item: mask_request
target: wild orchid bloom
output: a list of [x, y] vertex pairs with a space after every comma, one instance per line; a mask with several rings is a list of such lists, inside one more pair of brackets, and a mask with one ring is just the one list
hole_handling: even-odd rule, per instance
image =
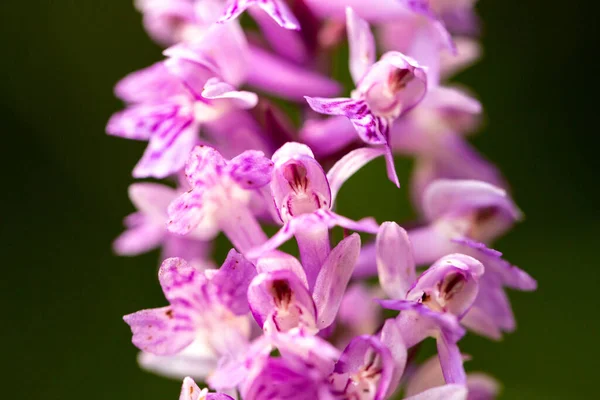
[[266, 257], [259, 260], [257, 264], [258, 275], [252, 281], [248, 290], [248, 299], [253, 316], [260, 326], [266, 331], [286, 332], [295, 328], [302, 328], [309, 332], [315, 333], [330, 326], [334, 321], [360, 250], [360, 239], [358, 234], [353, 234], [340, 242], [329, 254], [317, 273], [314, 285], [310, 286], [304, 269], [296, 259], [290, 256], [284, 257], [280, 256]]
[[127, 229], [115, 241], [113, 246], [116, 253], [120, 255], [130, 256], [140, 254], [162, 246], [162, 259], [177, 256], [181, 256], [199, 265], [209, 265], [208, 258], [210, 251], [209, 243], [168, 233], [166, 224], [168, 220], [167, 210], [168, 204], [177, 197], [178, 191], [167, 186], [153, 183], [136, 183], [129, 186], [129, 196], [138, 211], [126, 217], [125, 222]]
[[477, 259], [461, 254], [451, 254], [440, 259], [417, 278], [412, 247], [407, 233], [394, 222], [385, 222], [382, 226], [377, 238], [377, 265], [382, 287], [388, 296], [398, 300], [383, 300], [379, 302], [386, 308], [404, 311], [397, 318], [398, 326], [408, 347], [412, 346], [428, 336], [436, 336], [439, 355], [446, 382], [464, 384], [466, 379], [462, 364], [462, 359], [456, 343], [464, 333], [453, 320], [457, 321], [463, 318], [475, 302], [479, 289], [478, 282], [484, 271], [484, 267]]
[[[383, 55], [379, 61], [375, 62], [375, 42], [367, 22], [359, 18], [349, 7], [347, 13], [347, 27], [350, 50], [350, 70], [354, 81], [357, 86], [350, 98], [340, 98], [330, 99], [306, 97], [311, 109], [323, 114], [344, 116], [350, 120], [359, 136], [365, 143], [373, 145], [384, 145], [389, 151], [389, 129], [394, 120], [414, 107], [423, 99], [427, 90], [427, 79], [425, 69], [418, 65], [415, 61], [399, 52], [389, 52]], [[389, 152], [386, 158], [388, 162], [388, 175], [392, 181], [398, 185], [391, 155]]]
[[183, 382], [179, 400], [234, 400], [231, 396], [221, 393], [209, 393], [207, 388], [201, 390], [191, 377], [186, 377]]
[[424, 227], [409, 231], [409, 236], [415, 250], [415, 260], [418, 265], [429, 263], [447, 254], [456, 251], [454, 240], [468, 239], [473, 241], [487, 243], [497, 238], [503, 234], [517, 221], [521, 218], [521, 213], [505, 190], [485, 182], [473, 180], [461, 180], [441, 179], [435, 181], [428, 186], [423, 195], [423, 210], [425, 217], [429, 224]]
[[[444, 379], [438, 357], [432, 357], [419, 366], [409, 378], [406, 387], [406, 395], [410, 396], [444, 384]], [[495, 399], [500, 391], [500, 384], [493, 378], [483, 373], [477, 372], [472, 373], [468, 373], [466, 386], [468, 393], [467, 400], [491, 400]]]
[[384, 150], [368, 148], [357, 149], [349, 153], [335, 164], [326, 175], [310, 149], [306, 146], [298, 143], [287, 143], [274, 153], [272, 158], [274, 166], [271, 190], [278, 216], [284, 225], [275, 235], [266, 242], [248, 253], [249, 258], [256, 258], [265, 253], [275, 249], [295, 235], [297, 240], [303, 265], [306, 271], [309, 287], [313, 287], [320, 268], [330, 252], [329, 229], [334, 226], [340, 226], [347, 229], [375, 233], [379, 226], [371, 219], [364, 219], [356, 222], [334, 213], [331, 209], [340, 188], [347, 179], [368, 162], [384, 153]]
[[189, 265], [185, 260], [178, 258], [171, 258], [164, 261], [159, 271], [159, 279], [164, 293], [170, 305], [165, 307], [143, 310], [124, 317], [125, 322], [130, 325], [133, 335], [132, 341], [140, 350], [158, 356], [144, 361], [150, 368], [171, 375], [177, 375], [181, 370], [181, 364], [194, 365], [195, 377], [203, 378], [205, 371], [215, 367], [220, 356], [237, 353], [246, 347], [250, 336], [250, 320], [248, 316], [249, 309], [246, 291], [250, 282], [256, 274], [254, 266], [239, 254], [232, 250], [219, 270], [209, 269], [202, 272]]
[[474, 304], [461, 322], [464, 326], [477, 333], [495, 340], [501, 339], [503, 332], [511, 332], [515, 330], [516, 325], [510, 302], [505, 292], [505, 288], [524, 291], [532, 291], [537, 289], [537, 283], [529, 274], [501, 258], [502, 252], [487, 248], [484, 244], [466, 239], [458, 239], [453, 241], [457, 244], [457, 250], [474, 257], [481, 261], [485, 268], [486, 272], [479, 282], [480, 290]]
[[182, 235], [190, 234], [205, 239], [212, 239], [222, 230], [240, 252], [244, 252], [265, 242], [267, 238], [257, 221], [250, 206], [253, 193], [270, 182], [273, 163], [259, 151], [247, 151], [230, 160], [225, 160], [215, 149], [205, 146], [198, 146], [191, 152], [185, 171], [191, 190], [176, 198], [168, 207], [169, 220], [168, 227], [169, 231]]
[[239, 92], [229, 85], [216, 78], [213, 73], [202, 65], [178, 59], [174, 59], [169, 63], [161, 62], [141, 71], [131, 74], [119, 83], [116, 88], [117, 95], [128, 103], [128, 108], [113, 115], [107, 126], [107, 132], [112, 135], [138, 140], [148, 140], [149, 144], [142, 158], [133, 171], [133, 176], [139, 178], [148, 177], [163, 178], [179, 171], [184, 165], [186, 156], [199, 141], [198, 130], [201, 123], [216, 120], [235, 108], [251, 108], [256, 104], [257, 98], [255, 94], [243, 91]]
[[358, 336], [349, 343], [341, 355], [330, 378], [332, 387], [331, 391], [340, 398], [374, 400], [385, 399], [392, 395], [398, 386], [404, 370], [407, 359], [407, 352], [400, 333], [393, 321], [389, 320], [384, 324], [380, 334], [376, 336], [366, 335]]

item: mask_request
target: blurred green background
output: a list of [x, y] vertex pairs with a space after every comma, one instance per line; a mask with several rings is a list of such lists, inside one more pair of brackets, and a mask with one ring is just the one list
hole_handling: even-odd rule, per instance
[[[121, 218], [132, 209], [126, 194], [131, 171], [145, 144], [105, 136], [104, 127], [109, 115], [121, 106], [112, 93], [113, 84], [122, 76], [161, 58], [160, 51], [146, 36], [131, 0], [83, 0], [29, 1], [3, 0], [0, 4], [2, 56], [0, 86], [3, 180], [1, 241], [4, 258], [0, 293], [3, 303], [1, 397], [5, 399], [32, 397], [46, 400], [91, 399], [176, 399], [180, 383], [149, 375], [137, 368], [129, 331], [120, 316], [139, 309], [165, 304], [156, 279], [157, 252], [131, 259], [112, 256], [110, 241], [121, 231]], [[486, 107], [487, 122], [482, 134], [473, 139], [476, 146], [499, 165], [513, 186], [516, 200], [528, 218], [496, 245], [513, 262], [529, 271], [540, 283], [535, 294], [511, 293], [519, 329], [497, 344], [471, 335], [464, 340], [463, 349], [475, 357], [467, 367], [486, 370], [504, 383], [503, 399], [597, 398], [600, 269], [596, 254], [600, 247], [598, 207], [598, 147], [597, 2], [569, 1], [483, 0], [478, 7], [485, 25], [483, 36], [485, 56], [481, 62], [456, 78], [474, 89]], [[351, 216], [374, 215], [380, 220], [409, 216], [406, 188], [395, 190], [380, 172], [384, 165], [375, 163], [351, 181], [341, 194], [340, 209]], [[381, 204], [366, 198], [362, 184], [379, 185]], [[411, 162], [399, 163], [407, 171]]]

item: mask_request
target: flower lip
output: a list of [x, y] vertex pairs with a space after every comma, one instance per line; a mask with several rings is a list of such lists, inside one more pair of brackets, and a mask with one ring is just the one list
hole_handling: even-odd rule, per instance
[[331, 189], [326, 175], [321, 166], [314, 158], [311, 151], [306, 146], [295, 143], [288, 143], [273, 155], [274, 169], [271, 184], [271, 189], [276, 206], [283, 222], [287, 222], [293, 217], [314, 212], [322, 208], [330, 208], [331, 202]]
[[283, 166], [282, 175], [287, 181], [293, 191], [297, 193], [301, 191], [306, 191], [308, 187], [307, 170], [302, 163], [294, 160], [287, 163]]
[[407, 299], [421, 303], [434, 311], [454, 314], [460, 318], [470, 309], [477, 295], [479, 288], [478, 282], [479, 276], [483, 274], [483, 266], [477, 259], [461, 254], [455, 254], [442, 258], [420, 276], [406, 295]]
[[292, 299], [292, 292], [290, 287], [287, 281], [282, 279], [278, 279], [273, 281], [270, 286], [270, 291], [273, 297], [275, 304], [278, 308], [282, 308], [287, 309]]

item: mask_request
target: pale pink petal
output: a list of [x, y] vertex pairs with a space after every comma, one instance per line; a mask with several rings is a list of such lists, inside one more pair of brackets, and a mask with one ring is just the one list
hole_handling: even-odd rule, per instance
[[392, 298], [404, 298], [411, 287], [416, 280], [416, 270], [412, 247], [410, 240], [406, 231], [394, 222], [384, 222], [381, 226], [376, 238], [376, 257], [379, 281], [386, 294]]
[[187, 162], [185, 170], [186, 178], [192, 187], [197, 187], [210, 184], [225, 168], [226, 164], [226, 160], [221, 155], [218, 151], [211, 147], [207, 146], [196, 146], [191, 153]]
[[356, 130], [353, 125], [346, 117], [340, 116], [335, 116], [324, 119], [311, 119], [306, 121], [300, 131], [299, 136], [302, 142], [306, 143], [320, 156], [327, 156], [342, 149], [357, 140]]
[[463, 359], [459, 349], [455, 341], [450, 338], [445, 332], [441, 332], [437, 339], [437, 344], [438, 354], [443, 373], [446, 383], [455, 383], [463, 385], [466, 384], [466, 374], [463, 365]]
[[238, 91], [232, 86], [227, 83], [222, 81], [217, 78], [210, 78], [206, 83], [201, 94], [205, 98], [213, 100], [218, 99], [223, 99], [230, 100], [235, 107], [243, 109], [253, 108], [258, 102], [258, 96], [254, 93], [246, 91]]
[[317, 310], [317, 325], [320, 329], [324, 329], [333, 323], [341, 303], [342, 298], [352, 274], [352, 272], [360, 251], [360, 236], [355, 233], [340, 242], [329, 254], [317, 276], [313, 291], [313, 297]]
[[146, 218], [142, 218], [145, 220], [142, 223], [136, 226], [130, 227], [124, 232], [114, 241], [113, 246], [114, 251], [119, 255], [126, 256], [135, 256], [146, 252], [158, 247], [163, 241], [167, 233], [164, 225], [156, 225], [148, 222]]
[[136, 178], [143, 178], [147, 177], [164, 178], [179, 171], [184, 167], [186, 159], [189, 153], [198, 142], [197, 131], [197, 127], [190, 118], [182, 118], [174, 120], [159, 133], [152, 136], [142, 158], [135, 167], [132, 174]]
[[176, 190], [168, 186], [160, 184], [144, 182], [142, 183], [135, 183], [129, 186], [128, 190], [129, 198], [138, 210], [162, 225], [167, 216], [167, 209], [170, 203], [177, 195]]
[[270, 182], [273, 169], [273, 162], [264, 156], [264, 152], [252, 150], [247, 150], [234, 158], [227, 164], [227, 170], [232, 179], [245, 189], [259, 189]]
[[216, 230], [207, 229], [207, 227], [213, 226], [212, 215], [207, 215], [203, 202], [203, 191], [201, 187], [200, 189], [194, 189], [181, 195], [177, 198], [169, 205], [168, 210], [169, 220], [167, 226], [170, 232], [181, 235], [185, 235], [196, 229], [200, 224], [202, 227], [202, 231], [197, 233], [199, 238], [210, 239], [218, 232]]
[[247, 66], [248, 70], [248, 76], [247, 80], [248, 84], [252, 86], [292, 101], [302, 101], [305, 96], [334, 96], [339, 94], [342, 88], [339, 83], [324, 75], [319, 74], [282, 58], [269, 53], [258, 47], [252, 47]]
[[375, 41], [368, 23], [357, 15], [351, 7], [346, 7], [346, 27], [348, 36], [349, 48], [349, 52], [350, 72], [355, 83], [359, 82], [360, 80], [375, 61], [376, 54]]
[[134, 345], [144, 351], [159, 355], [170, 355], [178, 352], [190, 344], [194, 339], [194, 327], [192, 322], [186, 314], [175, 311], [172, 306], [160, 308], [144, 310], [122, 317], [130, 327], [133, 335], [132, 340]]
[[309, 56], [307, 46], [303, 40], [303, 36], [299, 32], [283, 28], [263, 10], [254, 8], [248, 10], [253, 19], [256, 21], [264, 37], [272, 48], [276, 52], [288, 59], [298, 64], [302, 64], [306, 62]]

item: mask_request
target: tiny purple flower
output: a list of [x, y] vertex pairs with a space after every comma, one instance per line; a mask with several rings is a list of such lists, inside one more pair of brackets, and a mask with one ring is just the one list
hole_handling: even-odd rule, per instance
[[223, 158], [215, 149], [205, 146], [198, 146], [191, 153], [185, 170], [187, 179], [192, 189], [175, 199], [168, 208], [169, 220], [168, 227], [171, 232], [182, 235], [190, 234], [194, 236], [209, 239], [214, 238], [221, 230], [225, 233], [237, 249], [244, 252], [266, 241], [266, 237], [255, 217], [250, 206], [252, 194], [270, 182], [273, 163], [259, 151], [247, 151], [228, 161]]
[[170, 304], [166, 307], [144, 310], [123, 317], [130, 326], [133, 334], [132, 342], [139, 348], [145, 352], [160, 356], [175, 356], [194, 343], [195, 349], [202, 349], [215, 357], [232, 352], [245, 347], [250, 334], [250, 321], [248, 317], [249, 308], [245, 290], [256, 273], [253, 265], [232, 249], [221, 269], [198, 271], [183, 259], [171, 258], [164, 261], [159, 271], [159, 279], [165, 295]]
[[308, 147], [297, 143], [287, 143], [274, 153], [272, 160], [274, 164], [273, 177], [271, 181], [271, 190], [279, 217], [285, 225], [271, 239], [248, 253], [249, 258], [256, 258], [267, 252], [275, 249], [295, 235], [298, 242], [302, 260], [308, 279], [309, 287], [313, 287], [318, 271], [329, 253], [330, 247], [328, 229], [337, 225], [348, 229], [375, 233], [379, 226], [370, 219], [364, 219], [357, 222], [350, 220], [331, 211], [332, 205], [341, 186], [347, 179], [368, 162], [384, 153], [383, 150], [371, 148], [358, 149], [348, 154], [335, 164], [326, 175]]

